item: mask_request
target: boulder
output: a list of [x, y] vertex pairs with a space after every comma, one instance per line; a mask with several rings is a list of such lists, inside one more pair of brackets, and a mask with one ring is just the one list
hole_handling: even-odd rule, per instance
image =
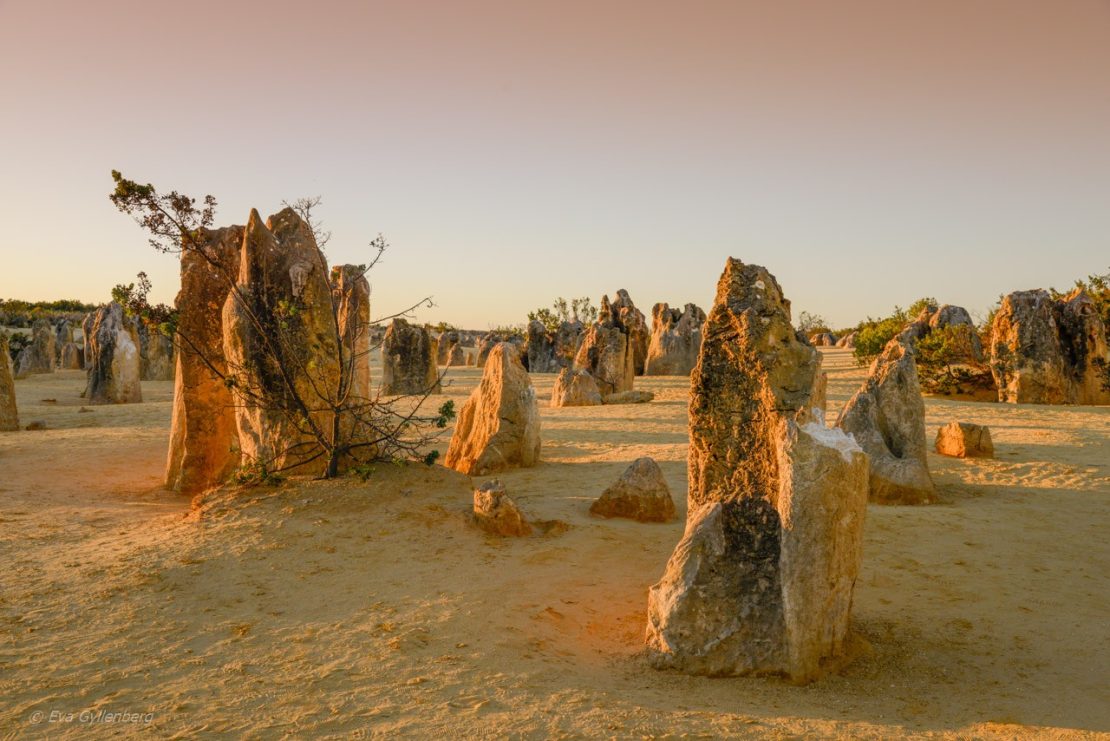
[[54, 372], [56, 359], [55, 334], [54, 328], [47, 319], [37, 319], [32, 326], [32, 341], [20, 352], [16, 366], [16, 378], [23, 378], [29, 375], [50, 373]]
[[601, 405], [603, 401], [596, 382], [588, 372], [583, 370], [574, 371], [568, 368], [563, 368], [556, 379], [553, 388], [550, 407], [565, 407]]
[[61, 349], [60, 354], [60, 368], [66, 370], [80, 370], [84, 368], [84, 360], [82, 347], [71, 341], [65, 344]]
[[969, 457], [994, 458], [994, 450], [989, 428], [985, 426], [954, 421], [938, 429], [935, 444], [935, 449], [938, 454], [952, 457], [965, 458]]
[[676, 510], [669, 488], [657, 463], [651, 457], [642, 457], [633, 462], [624, 472], [618, 480], [608, 487], [590, 507], [589, 513], [608, 518], [616, 517], [632, 519], [642, 522], [666, 522], [675, 518]]
[[652, 332], [647, 352], [644, 375], [689, 375], [697, 361], [702, 339], [702, 327], [706, 318], [705, 312], [693, 304], [686, 304], [683, 310], [671, 309], [667, 303], [656, 303], [652, 310]]
[[14, 369], [9, 350], [9, 342], [7, 334], [0, 332], [0, 431], [14, 431], [20, 429], [16, 400], [14, 381]]
[[92, 404], [138, 403], [142, 401], [141, 384], [141, 369], [139, 349], [127, 327], [122, 307], [114, 302], [98, 308], [91, 331], [90, 344], [92, 358], [84, 397]]
[[326, 405], [339, 386], [338, 340], [332, 308], [329, 271], [309, 225], [291, 208], [285, 208], [264, 222], [253, 208], [244, 232], [237, 283], [223, 306], [223, 342], [228, 371], [236, 387], [235, 419], [243, 462], [263, 466], [269, 471], [304, 472], [303, 466], [316, 465], [320, 448], [312, 429], [330, 435], [332, 419]]
[[382, 393], [389, 395], [421, 395], [440, 393], [440, 381], [437, 368], [437, 343], [426, 328], [408, 323], [405, 319], [398, 317], [393, 320], [383, 339], [382, 354], [383, 358], [382, 381]]
[[473, 500], [473, 522], [488, 534], [505, 537], [515, 537], [531, 535], [532, 528], [511, 498], [507, 495], [505, 487], [500, 481], [496, 479], [483, 484], [475, 490]]
[[370, 357], [371, 349], [370, 326], [370, 286], [365, 276], [365, 269], [357, 265], [346, 264], [332, 267], [330, 279], [344, 353], [343, 362], [350, 368], [346, 375], [350, 380], [352, 398], [366, 400], [371, 399], [371, 380]]
[[199, 238], [205, 254], [183, 249], [180, 259], [180, 287], [175, 303], [178, 313], [176, 338], [179, 346], [175, 361], [173, 411], [164, 487], [190, 496], [225, 482], [239, 464], [240, 458], [235, 412], [236, 399], [224, 381], [229, 374], [224, 345], [223, 309], [239, 273], [244, 227], [231, 226], [218, 229], [203, 229]]
[[486, 475], [518, 466], [531, 467], [538, 463], [540, 451], [540, 420], [535, 392], [529, 377], [518, 357], [514, 345], [501, 343], [490, 352], [481, 380], [461, 409], [445, 458], [446, 466], [468, 475]]
[[872, 502], [887, 504], [925, 504], [935, 500], [935, 488], [928, 469], [924, 406], [912, 348], [896, 336], [872, 363], [866, 381], [841, 411], [836, 425], [851, 434], [867, 454], [870, 462], [870, 498]]
[[837, 348], [854, 349], [857, 332], [852, 332], [838, 339], [836, 346]]
[[1091, 299], [1081, 288], [1055, 301], [1045, 290], [1017, 291], [1005, 297], [992, 322], [990, 346], [991, 370], [998, 388], [999, 401], [1013, 403], [1070, 404], [1110, 404], [1110, 356], [1105, 327]]
[[[628, 335], [628, 341], [633, 360], [634, 375], [644, 375], [651, 335], [644, 314], [636, 308], [626, 289], [621, 289], [616, 292], [616, 297], [609, 306], [613, 323]], [[607, 301], [602, 301], [602, 312]]]
[[649, 391], [639, 390], [630, 390], [606, 395], [602, 396], [602, 402], [607, 405], [648, 403], [654, 399], [654, 393]]
[[850, 436], [824, 425], [821, 411], [812, 406], [820, 376], [820, 355], [790, 324], [789, 304], [774, 277], [763, 268], [730, 259], [719, 283], [716, 300], [706, 322], [699, 361], [691, 375], [688, 511], [685, 533], [668, 562], [663, 578], [649, 592], [648, 654], [653, 665], [704, 675], [783, 674], [800, 683], [817, 678], [823, 665], [844, 653], [853, 588], [858, 571], [867, 495], [867, 458]]
[[466, 354], [460, 343], [456, 342], [450, 346], [444, 365], [448, 367], [458, 367], [466, 365]]

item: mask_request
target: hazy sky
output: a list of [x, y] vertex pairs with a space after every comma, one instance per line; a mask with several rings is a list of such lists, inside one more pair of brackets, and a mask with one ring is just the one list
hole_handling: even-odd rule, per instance
[[177, 259], [151, 251], [141, 230], [108, 202], [111, 168], [163, 188], [218, 197], [218, 223], [244, 223], [251, 207], [273, 214], [283, 199], [319, 194], [333, 235], [331, 262], [365, 262], [367, 241], [381, 231], [393, 247], [371, 276], [375, 316], [432, 293], [438, 306], [420, 316], [473, 328], [522, 321], [527, 310], [561, 295], [598, 297], [625, 287], [646, 314], [655, 301], [709, 303], [727, 255], [765, 265], [777, 276], [796, 311], [812, 310], [843, 326], [927, 294], [983, 312], [1001, 292], [1069, 282], [1110, 267], [1110, 0], [932, 0], [708, 2], [455, 2], [232, 2], [0, 0], [0, 297], [108, 299], [110, 287], [146, 269], [159, 299], [171, 300], [177, 289]]

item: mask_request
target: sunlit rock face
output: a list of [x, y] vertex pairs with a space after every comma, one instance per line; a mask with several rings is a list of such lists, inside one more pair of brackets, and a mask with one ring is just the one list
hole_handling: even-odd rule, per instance
[[867, 495], [868, 459], [849, 435], [823, 425], [820, 356], [791, 326], [789, 306], [775, 278], [761, 267], [730, 259], [719, 282], [716, 300], [706, 322], [699, 360], [691, 376], [687, 529], [669, 561], [662, 579], [649, 590], [648, 652], [654, 666], [705, 675], [782, 674], [802, 683], [819, 676], [823, 663], [844, 653], [852, 595], [860, 561], [860, 548]]
[[540, 418], [534, 387], [512, 344], [500, 343], [489, 354], [480, 383], [463, 405], [445, 457], [446, 466], [468, 475], [486, 475], [517, 467], [532, 467], [538, 462], [540, 454]]
[[706, 318], [705, 312], [693, 304], [686, 304], [683, 310], [671, 309], [667, 303], [656, 303], [652, 310], [653, 325], [644, 368], [644, 375], [689, 375], [697, 362], [702, 340], [702, 327]]
[[999, 401], [1013, 403], [1110, 405], [1110, 356], [1105, 327], [1092, 301], [1085, 291], [1078, 288], [1064, 298], [1055, 299], [1045, 290], [1017, 291], [1005, 297], [992, 323], [990, 347], [991, 367], [999, 393]]
[[224, 380], [228, 373], [223, 336], [223, 308], [238, 276], [244, 230], [241, 225], [202, 230], [199, 240], [204, 253], [183, 250], [180, 263], [181, 287], [176, 298], [178, 317], [177, 341], [180, 347], [175, 359], [173, 412], [165, 482], [166, 488], [188, 494], [195, 494], [223, 483], [239, 464], [240, 458], [233, 395]]

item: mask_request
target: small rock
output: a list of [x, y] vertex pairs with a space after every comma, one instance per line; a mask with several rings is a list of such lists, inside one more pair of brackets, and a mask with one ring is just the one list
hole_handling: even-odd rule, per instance
[[591, 374], [585, 370], [574, 371], [569, 368], [562, 368], [553, 386], [550, 407], [585, 406], [602, 405], [602, 398], [597, 383]]
[[946, 456], [964, 458], [972, 457], [985, 458], [994, 458], [994, 450], [989, 428], [975, 424], [959, 422], [952, 422], [938, 429], [935, 444], [935, 452]]
[[630, 390], [606, 395], [602, 397], [603, 403], [607, 405], [618, 404], [630, 404], [647, 403], [654, 399], [654, 392], [639, 390]]
[[25, 430], [33, 431], [38, 430], [44, 430], [48, 428], [45, 421], [40, 420], [36, 420], [29, 423], [25, 426]]
[[619, 517], [632, 519], [642, 522], [666, 522], [675, 518], [675, 507], [669, 488], [657, 463], [651, 457], [642, 457], [633, 462], [615, 483], [608, 487], [590, 507], [590, 513], [608, 518]]
[[474, 493], [473, 506], [473, 517], [476, 524], [487, 533], [500, 536], [526, 536], [531, 534], [531, 527], [513, 501], [507, 494], [504, 485], [497, 479], [482, 484]]

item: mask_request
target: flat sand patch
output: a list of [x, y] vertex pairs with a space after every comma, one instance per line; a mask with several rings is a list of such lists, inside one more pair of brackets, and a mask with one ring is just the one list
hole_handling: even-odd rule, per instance
[[[207, 498], [199, 517], [187, 499], [160, 490], [170, 415], [171, 383], [143, 383], [144, 404], [80, 410], [84, 373], [71, 371], [17, 381], [21, 421], [44, 420], [48, 430], [0, 434], [0, 731], [6, 737], [87, 735], [90, 731], [182, 737], [220, 733], [272, 736], [609, 737], [647, 736], [1059, 738], [1106, 736], [1110, 730], [1110, 548], [1110, 408], [1018, 406], [926, 399], [928, 434], [952, 419], [989, 425], [997, 450], [995, 461], [929, 458], [944, 504], [917, 508], [870, 506], [854, 610], [857, 656], [843, 671], [804, 688], [773, 678], [706, 679], [655, 671], [641, 658], [648, 588], [660, 575], [684, 523], [652, 525], [590, 517], [588, 505], [636, 457], [649, 454], [660, 463], [684, 518], [687, 378], [639, 378], [635, 385], [657, 393], [650, 405], [547, 409], [554, 375], [534, 375], [543, 417], [543, 463], [499, 476], [528, 517], [568, 523], [563, 533], [503, 541], [484, 535], [464, 522], [474, 481], [441, 467], [379, 465], [368, 481], [298, 482]], [[825, 351], [832, 418], [864, 378], [846, 351]], [[93, 727], [79, 719], [82, 711], [149, 714], [149, 722]], [[442, 396], [461, 404], [481, 372], [460, 367]]]

